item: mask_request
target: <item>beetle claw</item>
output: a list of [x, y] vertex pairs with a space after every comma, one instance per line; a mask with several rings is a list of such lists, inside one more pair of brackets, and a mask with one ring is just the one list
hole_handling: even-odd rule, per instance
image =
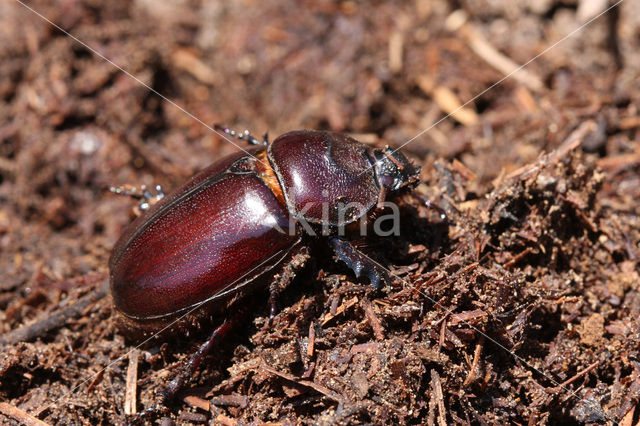
[[375, 262], [364, 255], [348, 241], [337, 237], [332, 237], [330, 242], [337, 259], [342, 261], [353, 271], [357, 278], [359, 278], [364, 275], [369, 279], [374, 289], [378, 289], [381, 283], [391, 285], [392, 279], [386, 271], [376, 265]]

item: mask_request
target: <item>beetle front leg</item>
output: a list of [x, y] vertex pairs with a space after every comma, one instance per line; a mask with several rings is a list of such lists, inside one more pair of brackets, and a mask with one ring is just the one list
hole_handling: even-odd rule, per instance
[[392, 283], [392, 279], [384, 269], [376, 265], [374, 261], [367, 257], [348, 241], [338, 237], [330, 237], [330, 243], [337, 260], [343, 261], [355, 274], [359, 278], [363, 275], [368, 277], [374, 289], [378, 289], [381, 281], [389, 285]]

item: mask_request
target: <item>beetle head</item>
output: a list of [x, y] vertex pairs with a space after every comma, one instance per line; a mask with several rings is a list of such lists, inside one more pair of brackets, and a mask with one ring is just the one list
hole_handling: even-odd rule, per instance
[[371, 153], [374, 159], [374, 169], [375, 167], [378, 182], [381, 188], [387, 191], [392, 192], [397, 191], [405, 187], [413, 187], [419, 183], [419, 178], [420, 168], [413, 165], [400, 151], [391, 149], [387, 146], [383, 149], [373, 149]]

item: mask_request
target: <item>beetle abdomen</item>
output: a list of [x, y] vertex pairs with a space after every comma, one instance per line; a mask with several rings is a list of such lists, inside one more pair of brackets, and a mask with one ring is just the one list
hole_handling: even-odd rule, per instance
[[242, 157], [239, 161], [250, 168], [234, 173], [234, 165], [203, 180], [197, 186], [187, 185], [168, 201], [169, 206], [159, 205], [146, 222], [134, 224], [135, 234], [125, 232], [124, 241], [119, 242], [111, 260], [111, 282], [115, 307], [129, 318], [145, 320], [173, 315], [197, 304], [229, 293], [279, 264], [299, 238], [288, 232], [289, 217], [286, 209], [265, 182], [251, 170], [252, 160]]

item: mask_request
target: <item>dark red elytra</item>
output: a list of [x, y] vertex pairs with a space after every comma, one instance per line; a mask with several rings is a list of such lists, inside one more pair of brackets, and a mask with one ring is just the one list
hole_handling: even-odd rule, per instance
[[[220, 160], [198, 174], [172, 194], [160, 201], [129, 225], [113, 249], [109, 263], [112, 295], [116, 314], [127, 331], [149, 333], [159, 330], [193, 309], [196, 315], [209, 315], [214, 311], [223, 311], [231, 297], [237, 298], [258, 285], [265, 284], [288, 264], [295, 254], [313, 238], [327, 238], [339, 261], [343, 260], [358, 276], [366, 275], [376, 288], [381, 281], [391, 282], [386, 272], [361, 255], [338, 230], [370, 214], [388, 194], [417, 184], [419, 171], [401, 153], [367, 146], [344, 134], [304, 130], [285, 133], [270, 143], [251, 148], [247, 153], [237, 153]], [[341, 212], [340, 207], [352, 204], [361, 207]], [[259, 142], [250, 136], [243, 139]]]

